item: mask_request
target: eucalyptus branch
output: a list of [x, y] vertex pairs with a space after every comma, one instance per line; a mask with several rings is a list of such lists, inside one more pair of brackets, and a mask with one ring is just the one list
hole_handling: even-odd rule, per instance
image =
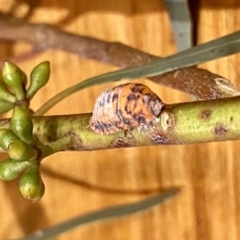
[[[155, 125], [142, 128], [140, 127], [127, 132], [120, 131], [114, 134], [104, 135], [94, 133], [89, 127], [89, 121], [91, 114], [84, 114], [64, 116], [45, 116], [32, 118], [33, 126], [33, 134], [37, 141], [36, 145], [40, 152], [43, 145], [50, 148], [54, 145], [57, 150], [89, 151], [104, 149], [121, 148], [165, 144], [169, 145], [174, 144], [184, 144], [208, 142], [232, 140], [240, 139], [240, 120], [239, 115], [240, 97], [232, 97], [223, 99], [185, 103], [181, 103], [172, 105], [165, 105], [159, 117], [159, 122]], [[9, 128], [9, 120], [5, 119], [0, 121], [0, 128]], [[70, 136], [72, 140], [71, 144], [66, 145], [66, 141], [61, 142], [61, 140]]]
[[[141, 65], [147, 63], [161, 59], [161, 58], [151, 55], [120, 43], [114, 42], [114, 43], [93, 38], [70, 33], [60, 30], [55, 27], [45, 24], [32, 24], [21, 19], [17, 19], [3, 14], [0, 14], [0, 39], [12, 41], [23, 41], [32, 44], [36, 52], [38, 51], [50, 49], [57, 49], [76, 54], [82, 57], [95, 60], [120, 67], [122, 68]], [[203, 99], [213, 99], [234, 96], [238, 94], [236, 90], [231, 85], [229, 81], [208, 71], [198, 68], [187, 68], [177, 70], [164, 75], [157, 76], [150, 79], [156, 82], [191, 94]], [[237, 51], [231, 49], [231, 51]]]

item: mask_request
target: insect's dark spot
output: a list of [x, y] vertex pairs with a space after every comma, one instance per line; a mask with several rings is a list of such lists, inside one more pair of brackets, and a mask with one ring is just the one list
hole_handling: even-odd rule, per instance
[[109, 93], [105, 93], [108, 94], [107, 97], [107, 103], [110, 103], [111, 98], [111, 94]]
[[138, 92], [141, 94], [143, 94], [144, 88], [139, 88]]
[[135, 84], [134, 87], [131, 88], [132, 93], [138, 93], [136, 92], [142, 93], [142, 89], [140, 89], [140, 86], [143, 86], [140, 84]]
[[139, 116], [135, 119], [138, 121], [139, 125], [145, 123], [146, 123], [146, 118], [143, 116]]
[[232, 122], [233, 121], [233, 117], [230, 117], [230, 121]]
[[138, 93], [143, 94], [144, 90], [144, 89], [147, 87], [140, 84], [136, 84], [136, 87], [135, 92]]
[[211, 110], [205, 110], [201, 112], [201, 118], [205, 120], [209, 119], [210, 116], [212, 112]]
[[107, 128], [111, 127], [111, 124], [107, 124], [103, 122], [100, 123], [102, 124], [104, 129], [109, 129]]
[[224, 135], [229, 131], [226, 129], [227, 128], [221, 125], [218, 126], [217, 125], [214, 129], [214, 131], [218, 136], [222, 136]]
[[129, 119], [127, 119], [123, 118], [124, 125], [125, 124], [131, 126], [131, 123]]
[[169, 140], [166, 135], [165, 135], [158, 133], [157, 134], [155, 133], [151, 135], [151, 141], [152, 139], [153, 143], [158, 144], [168, 144], [169, 142]]
[[148, 105], [151, 100], [152, 96], [152, 94], [150, 93], [145, 94], [142, 98], [142, 102], [147, 105]]
[[148, 104], [149, 100], [148, 98], [144, 97], [142, 99], [143, 104]]
[[140, 99], [140, 95], [137, 95], [133, 93], [132, 93], [128, 95], [127, 98], [128, 101], [136, 101], [139, 97]]
[[124, 109], [127, 114], [131, 114], [131, 112], [127, 106], [125, 106]]
[[93, 125], [96, 130], [100, 130], [100, 126], [98, 124], [94, 123]]
[[141, 112], [137, 114], [134, 114], [132, 115], [133, 119], [137, 121], [139, 124], [139, 125], [143, 123], [146, 123], [146, 118], [147, 117], [143, 116], [142, 112]]
[[102, 101], [100, 101], [99, 104], [100, 107], [102, 107], [106, 104]]
[[102, 131], [103, 132], [104, 131], [104, 127], [101, 122], [97, 121], [94, 125], [96, 129]]
[[119, 95], [116, 93], [115, 92], [112, 99], [113, 103], [115, 100], [118, 100]]

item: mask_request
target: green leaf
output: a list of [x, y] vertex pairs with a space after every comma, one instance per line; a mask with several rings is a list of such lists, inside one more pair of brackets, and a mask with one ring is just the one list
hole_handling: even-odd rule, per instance
[[127, 203], [113, 206], [105, 208], [81, 215], [74, 218], [70, 219], [41, 231], [41, 234], [37, 231], [33, 233], [22, 238], [21, 240], [37, 240], [54, 239], [61, 234], [74, 230], [76, 228], [82, 227], [91, 224], [98, 223], [98, 224], [104, 221], [111, 221], [118, 218], [128, 216], [132, 214], [142, 213], [144, 211], [149, 210], [153, 207], [163, 204], [166, 201], [174, 197], [178, 193], [179, 189], [171, 189], [167, 191], [154, 196], [147, 197], [146, 199], [142, 200], [132, 203]]
[[157, 60], [140, 66], [128, 68], [104, 74], [94, 77], [90, 78], [67, 89], [63, 91], [56, 95], [42, 106], [39, 110], [36, 111], [34, 115], [37, 116], [42, 115], [59, 102], [65, 98], [76, 92], [86, 88], [92, 86], [105, 83], [114, 81], [118, 81], [122, 79], [129, 78], [133, 79], [138, 78], [155, 76], [170, 72], [179, 69], [197, 65], [197, 64], [223, 57], [240, 52], [240, 31], [197, 46], [193, 47], [170, 56], [163, 59]]

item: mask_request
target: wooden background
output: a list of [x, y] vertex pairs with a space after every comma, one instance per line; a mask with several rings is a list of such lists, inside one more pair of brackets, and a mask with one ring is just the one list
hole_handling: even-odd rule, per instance
[[[21, 197], [17, 187], [17, 182], [0, 182], [0, 214], [1, 218], [0, 239], [14, 239], [37, 230], [48, 227], [80, 214], [117, 204], [137, 201], [146, 197], [142, 190], [157, 191], [163, 188], [182, 187], [181, 193], [163, 204], [144, 213], [107, 222], [94, 224], [80, 228], [59, 237], [57, 239], [68, 239], [161, 240], [213, 240], [240, 239], [240, 165], [239, 156], [240, 142], [229, 142], [176, 146], [148, 147], [91, 152], [68, 152], [56, 154], [44, 160], [42, 166], [42, 174], [46, 187], [45, 197], [38, 203], [33, 204]], [[0, 0], [0, 10], [7, 12], [16, 1], [19, 5], [13, 10], [16, 17], [22, 17], [29, 13], [28, 18], [31, 22], [43, 22], [57, 25], [68, 31], [112, 41], [118, 41], [159, 56], [166, 56], [176, 51], [169, 20], [162, 1], [158, 0], [143, 1], [139, 0], [82, 0], [78, 1], [70, 0], [39, 0], [35, 1], [27, 0]], [[92, 76], [115, 69], [100, 63], [79, 58], [78, 56], [59, 51], [49, 50], [32, 59], [20, 63], [19, 66], [28, 73], [38, 63], [45, 60], [50, 60], [52, 70], [50, 83], [34, 99], [32, 105], [35, 109], [55, 94], [67, 87]], [[240, 30], [240, 0], [217, 0], [213, 1], [205, 0], [196, 1], [192, 0], [191, 4], [194, 8], [194, 17], [196, 21], [197, 44]], [[70, 97], [53, 108], [48, 114], [66, 114], [91, 112], [96, 98], [100, 92], [111, 85], [107, 84], [82, 91]], [[230, 79], [239, 90], [239, 54], [230, 57], [204, 64], [202, 67]], [[142, 80], [157, 92], [166, 103], [188, 101], [189, 97], [183, 93]], [[0, 56], [1, 60], [25, 51], [29, 46], [23, 43], [13, 44], [0, 42]], [[1, 160], [7, 155], [1, 154]]]

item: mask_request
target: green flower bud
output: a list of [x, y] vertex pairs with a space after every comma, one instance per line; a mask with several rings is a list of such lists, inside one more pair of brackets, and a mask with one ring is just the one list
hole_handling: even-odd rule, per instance
[[15, 104], [14, 106], [14, 103], [7, 101], [3, 99], [0, 99], [0, 114], [4, 113], [14, 108]]
[[30, 85], [27, 91], [27, 93], [26, 95], [29, 100], [32, 99], [39, 89], [43, 87], [48, 81], [50, 74], [50, 63], [47, 61], [39, 64], [35, 67], [31, 73], [30, 78]]
[[14, 64], [8, 61], [6, 61], [3, 67], [2, 72], [2, 76], [5, 83], [12, 89], [16, 96], [17, 100], [22, 100], [25, 98], [25, 94], [24, 87], [25, 86], [27, 82], [27, 78], [24, 72]]
[[1, 179], [5, 181], [10, 181], [16, 178], [23, 170], [27, 168], [28, 164], [28, 162], [17, 162], [11, 159], [8, 159], [1, 162], [0, 163], [0, 179]]
[[32, 148], [27, 144], [21, 140], [16, 140], [9, 144], [8, 150], [8, 154], [11, 159], [18, 161], [29, 161], [34, 160], [37, 158], [37, 154], [38, 155], [36, 150]]
[[33, 134], [32, 132], [33, 128], [33, 124], [30, 116], [29, 113], [20, 106], [16, 106], [14, 109], [14, 111], [10, 121], [10, 129], [21, 139], [27, 143], [31, 145], [33, 145]]
[[0, 147], [6, 151], [8, 150], [9, 144], [13, 142], [14, 141], [19, 140], [19, 138], [12, 130], [8, 129], [0, 129]]
[[0, 98], [9, 102], [13, 103], [17, 100], [16, 99], [13, 93], [12, 93], [6, 88], [5, 84], [1, 81], [0, 82]]
[[19, 188], [21, 193], [24, 198], [31, 200], [35, 202], [39, 200], [40, 200], [44, 193], [45, 189], [45, 187], [40, 175], [39, 168], [40, 167], [35, 164], [31, 165], [30, 165], [28, 169], [22, 176], [19, 182]]

